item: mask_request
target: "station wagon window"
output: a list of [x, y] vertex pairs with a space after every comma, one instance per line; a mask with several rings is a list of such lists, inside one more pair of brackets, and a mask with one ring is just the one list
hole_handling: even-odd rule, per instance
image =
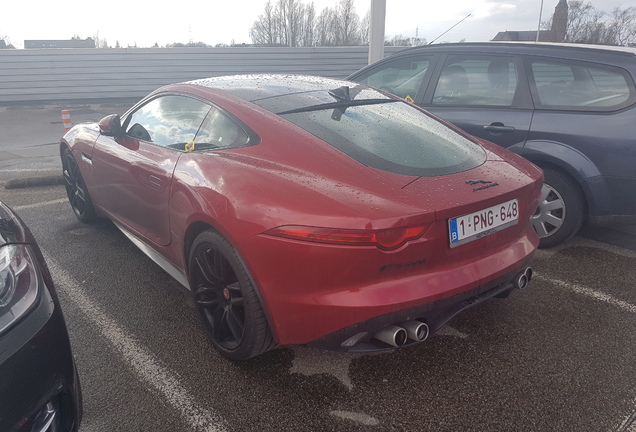
[[356, 82], [362, 83], [388, 92], [402, 98], [407, 98], [415, 99], [429, 66], [430, 62], [430, 57], [413, 56], [413, 57], [402, 58], [392, 62], [385, 63], [355, 79]]
[[578, 62], [564, 62], [538, 59], [531, 61], [531, 70], [534, 80], [533, 93], [536, 106], [552, 109], [581, 110], [611, 110], [621, 108], [627, 104], [630, 99], [630, 80], [625, 72], [620, 69], [593, 64]]
[[437, 105], [466, 106], [470, 105], [483, 106], [512, 106], [517, 86], [517, 74], [514, 59], [510, 58], [497, 56], [461, 58], [454, 56], [447, 63], [443, 69], [436, 87], [432, 104]]
[[126, 134], [136, 139], [150, 142], [159, 146], [184, 150], [186, 144], [192, 142], [204, 119], [210, 110], [210, 105], [189, 97], [173, 95], [168, 95], [151, 100], [132, 113], [125, 122]]

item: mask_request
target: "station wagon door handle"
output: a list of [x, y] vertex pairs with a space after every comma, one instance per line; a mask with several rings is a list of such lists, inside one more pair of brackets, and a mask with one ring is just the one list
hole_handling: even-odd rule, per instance
[[491, 133], [499, 134], [504, 133], [514, 132], [516, 130], [515, 128], [510, 126], [506, 126], [501, 123], [494, 123], [490, 125], [485, 125], [484, 124], [483, 129]]

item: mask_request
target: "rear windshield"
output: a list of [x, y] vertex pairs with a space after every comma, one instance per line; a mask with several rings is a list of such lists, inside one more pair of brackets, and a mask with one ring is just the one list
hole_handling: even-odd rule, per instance
[[472, 169], [484, 163], [486, 159], [486, 153], [480, 146], [408, 104], [404, 102], [392, 102], [351, 106], [340, 108], [318, 109], [304, 112], [282, 113], [282, 117], [297, 125], [365, 165], [385, 171], [400, 174], [418, 176], [435, 176], [451, 174]]

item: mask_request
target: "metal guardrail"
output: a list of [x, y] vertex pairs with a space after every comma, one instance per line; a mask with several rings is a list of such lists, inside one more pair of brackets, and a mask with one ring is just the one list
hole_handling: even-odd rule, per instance
[[[255, 73], [277, 73], [306, 74], [342, 78], [366, 65], [368, 60], [368, 47], [325, 47], [303, 48], [269, 47], [238, 47], [230, 48], [71, 49], [0, 50], [0, 104], [39, 102], [80, 101], [139, 98], [159, 87], [167, 84], [214, 76]], [[386, 47], [385, 56], [402, 48]]]

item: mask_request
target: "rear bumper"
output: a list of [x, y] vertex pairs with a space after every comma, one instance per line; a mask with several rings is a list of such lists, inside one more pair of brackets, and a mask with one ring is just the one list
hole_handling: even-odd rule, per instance
[[[517, 288], [513, 282], [514, 278], [520, 273], [521, 269], [527, 268], [526, 262], [520, 268], [490, 282], [465, 292], [438, 301], [383, 315], [361, 322], [313, 341], [307, 345], [314, 348], [354, 353], [387, 350], [396, 348], [374, 338], [379, 331], [392, 325], [400, 327], [403, 322], [419, 321], [427, 324], [430, 336], [432, 335], [457, 314], [494, 297], [507, 297], [511, 291]], [[411, 345], [419, 342], [409, 339], [404, 345]]]
[[[420, 318], [425, 319], [433, 331], [461, 310], [507, 290], [514, 276], [527, 266], [538, 244], [538, 237], [529, 225], [513, 228], [523, 232], [516, 241], [496, 243], [496, 236], [506, 233], [494, 233], [490, 241], [474, 242], [451, 251], [460, 256], [450, 259], [438, 252], [441, 247], [447, 247], [445, 238], [428, 244], [426, 240], [389, 255], [374, 248], [357, 250], [283, 240], [265, 236], [255, 237], [243, 251], [248, 255], [244, 261], [252, 264], [249, 269], [267, 312], [270, 326], [279, 345], [315, 344], [333, 349], [350, 349], [339, 347], [344, 341], [361, 332], [373, 333], [389, 324]], [[386, 263], [402, 263], [395, 266]]]

